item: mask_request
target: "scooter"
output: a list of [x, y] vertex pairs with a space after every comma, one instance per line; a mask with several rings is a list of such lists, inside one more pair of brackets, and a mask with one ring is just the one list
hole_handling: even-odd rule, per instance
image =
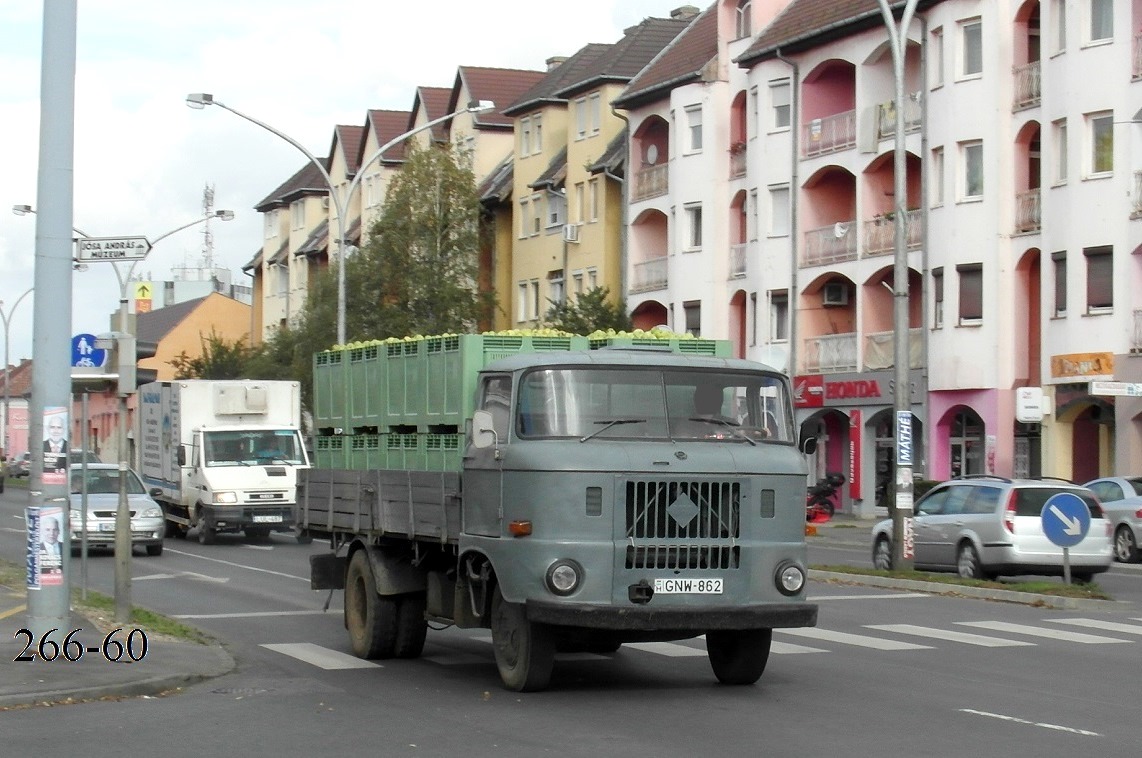
[[807, 522], [820, 523], [830, 520], [834, 514], [835, 510], [833, 499], [841, 485], [846, 482], [846, 476], [836, 472], [831, 472], [807, 489]]

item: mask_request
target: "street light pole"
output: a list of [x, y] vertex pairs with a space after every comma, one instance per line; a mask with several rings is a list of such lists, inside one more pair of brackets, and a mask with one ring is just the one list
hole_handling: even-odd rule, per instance
[[495, 106], [493, 102], [485, 100], [471, 103], [465, 108], [429, 121], [394, 138], [377, 149], [359, 168], [342, 195], [338, 194], [337, 188], [323, 163], [294, 138], [267, 124], [219, 101], [207, 93], [191, 93], [186, 98], [187, 107], [202, 109], [209, 105], [218, 106], [266, 130], [284, 140], [302, 152], [320, 172], [328, 187], [334, 203], [337, 215], [337, 344], [346, 344], [346, 298], [345, 259], [350, 251], [346, 237], [345, 212], [353, 193], [359, 185], [367, 168], [385, 152], [409, 137], [449, 120], [462, 113], [477, 113], [493, 110]]
[[10, 319], [22, 300], [28, 295], [33, 292], [34, 288], [29, 288], [20, 295], [6, 313], [3, 308], [3, 301], [0, 299], [0, 317], [3, 321], [4, 339], [4, 396], [3, 429], [2, 435], [4, 455], [5, 460], [11, 455], [10, 446], [10, 375], [9, 340]]

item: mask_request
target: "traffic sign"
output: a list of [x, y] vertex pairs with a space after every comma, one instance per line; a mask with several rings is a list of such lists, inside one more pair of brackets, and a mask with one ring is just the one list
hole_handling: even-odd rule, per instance
[[91, 334], [77, 334], [72, 337], [71, 346], [71, 368], [99, 368], [105, 365], [107, 358], [107, 350], [96, 347], [96, 337]]
[[80, 261], [103, 261], [140, 260], [144, 259], [151, 248], [149, 241], [144, 237], [87, 237], [76, 240], [76, 259]]
[[1077, 545], [1086, 535], [1090, 527], [1090, 513], [1086, 502], [1076, 494], [1069, 492], [1062, 492], [1049, 497], [1041, 511], [1042, 526], [1044, 533], [1053, 544], [1066, 548]]

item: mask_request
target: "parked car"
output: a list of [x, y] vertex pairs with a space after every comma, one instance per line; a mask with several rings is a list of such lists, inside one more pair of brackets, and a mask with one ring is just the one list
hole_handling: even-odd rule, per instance
[[12, 459], [8, 462], [8, 475], [14, 478], [25, 477], [30, 476], [31, 456], [30, 452], [24, 452], [19, 456]]
[[1106, 477], [1093, 480], [1085, 484], [1098, 498], [1111, 525], [1113, 537], [1114, 553], [1116, 560], [1126, 563], [1139, 561], [1142, 556], [1139, 545], [1142, 540], [1142, 477], [1130, 476], [1128, 477]]
[[[119, 464], [89, 463], [86, 468], [86, 487], [87, 509], [86, 526], [83, 520], [82, 493], [85, 480], [83, 466], [72, 463], [70, 467], [70, 511], [71, 545], [73, 552], [77, 552], [83, 539], [85, 526], [88, 548], [114, 548], [117, 510], [119, 499]], [[131, 520], [131, 532], [132, 546], [143, 546], [150, 557], [162, 554], [165, 531], [165, 519], [162, 509], [144, 487], [143, 483], [134, 471], [126, 470], [126, 487]]]
[[85, 462], [89, 464], [94, 464], [103, 462], [99, 456], [94, 452], [81, 449], [71, 449], [68, 454], [70, 464], [80, 464]]
[[[1014, 480], [993, 476], [981, 476], [942, 482], [916, 502], [913, 523], [914, 564], [916, 569], [955, 572], [965, 578], [991, 579], [1001, 575], [1063, 575], [1063, 549], [1052, 543], [1044, 533], [1041, 515], [1045, 503], [1051, 496], [1065, 492], [1073, 493], [1085, 502], [1091, 517], [1090, 527], [1082, 541], [1068, 550], [1072, 577], [1077, 581], [1088, 582], [1096, 574], [1107, 571], [1113, 562], [1110, 522], [1104, 517], [1102, 508], [1090, 489], [1059, 480], [1035, 479]], [[875, 525], [872, 534], [872, 556], [875, 568], [887, 570], [892, 568], [892, 520], [884, 520]]]

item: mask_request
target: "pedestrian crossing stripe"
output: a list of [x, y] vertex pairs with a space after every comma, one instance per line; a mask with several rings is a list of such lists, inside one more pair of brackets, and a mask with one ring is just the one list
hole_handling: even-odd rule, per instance
[[369, 668], [382, 668], [380, 664], [348, 654], [336, 651], [311, 643], [288, 643], [284, 644], [262, 644], [261, 647], [286, 655], [326, 670], [335, 670]]
[[1012, 640], [952, 630], [947, 630], [909, 624], [889, 624], [885, 625], [871, 625], [864, 627], [871, 629], [938, 639], [986, 647], [1035, 646], [1034, 642]]
[[989, 629], [998, 631], [1079, 643], [1084, 644], [1097, 644], [1126, 643], [1126, 640], [1082, 633], [1065, 631], [999, 621], [977, 621], [975, 622], [954, 622], [960, 625]]
[[774, 630], [780, 633], [809, 638], [821, 641], [825, 641], [883, 650], [910, 650], [931, 649], [928, 646], [888, 639], [872, 637], [817, 628], [795, 628]]
[[1142, 635], [1142, 626], [1126, 624], [1101, 620], [1089, 619], [1049, 619], [1051, 622], [1105, 630], [1120, 633]]

